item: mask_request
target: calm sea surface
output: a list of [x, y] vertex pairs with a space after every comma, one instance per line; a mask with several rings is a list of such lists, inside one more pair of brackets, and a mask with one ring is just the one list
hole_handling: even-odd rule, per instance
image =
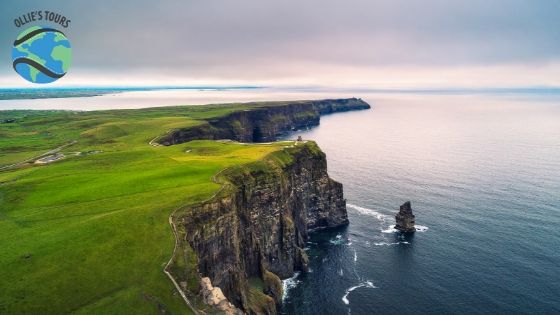
[[[292, 135], [315, 140], [327, 154], [330, 176], [343, 183], [351, 224], [345, 229], [313, 234], [306, 249], [310, 258], [311, 272], [285, 281], [286, 291], [282, 313], [289, 314], [560, 314], [560, 94], [512, 93], [461, 94], [411, 93], [316, 93], [261, 90], [257, 91], [158, 91], [134, 92], [85, 98], [0, 101], [0, 109], [21, 108], [44, 109], [108, 109], [219, 102], [285, 99], [303, 99], [331, 97], [362, 97], [374, 106], [372, 110], [336, 114], [323, 117], [319, 127]], [[411, 200], [419, 230], [413, 237], [401, 238], [391, 229], [398, 206], [407, 200]]]
[[[320, 127], [300, 133], [304, 139], [316, 140], [327, 155], [330, 176], [343, 183], [351, 223], [346, 229], [313, 235], [307, 247], [312, 271], [285, 281], [286, 292], [283, 314], [560, 314], [560, 100], [559, 96], [495, 95], [393, 95], [364, 97], [374, 106], [373, 110], [337, 114], [323, 117]], [[401, 238], [391, 229], [399, 204], [411, 200], [419, 230], [412, 238]]]

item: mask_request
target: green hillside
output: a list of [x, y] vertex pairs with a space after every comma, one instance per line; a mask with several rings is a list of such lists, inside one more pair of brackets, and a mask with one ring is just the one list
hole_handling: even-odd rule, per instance
[[[173, 252], [174, 240], [168, 220], [169, 215], [179, 207], [211, 197], [220, 187], [210, 179], [214, 174], [227, 167], [255, 161], [290, 144], [285, 142], [270, 144], [252, 145], [215, 141], [195, 141], [168, 147], [149, 142], [172, 129], [199, 124], [201, 119], [214, 117], [260, 104], [194, 106], [91, 112], [42, 111], [0, 111], [0, 241], [0, 314], [189, 314], [189, 310], [162, 270]], [[63, 159], [47, 164], [32, 163], [47, 152], [51, 155], [65, 154]]]

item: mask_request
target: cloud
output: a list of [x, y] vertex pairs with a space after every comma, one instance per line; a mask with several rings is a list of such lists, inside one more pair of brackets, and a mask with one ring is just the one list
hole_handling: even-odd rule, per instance
[[[560, 62], [560, 2], [553, 0], [532, 1], [526, 0], [507, 0], [487, 1], [389, 0], [383, 1], [361, 0], [333, 1], [328, 0], [282, 1], [242, 0], [136, 1], [52, 1], [47, 5], [42, 1], [2, 1], [0, 8], [5, 25], [15, 17], [30, 10], [49, 9], [60, 12], [73, 19], [67, 33], [74, 47], [74, 65], [71, 73], [88, 74], [106, 73], [109, 80], [111, 74], [125, 73], [177, 77], [187, 80], [232, 80], [261, 81], [288, 80], [318, 82], [325, 77], [330, 79], [337, 72], [345, 75], [341, 80], [353, 81], [357, 77], [375, 76], [381, 72], [404, 75], [400, 81], [406, 81], [407, 72], [421, 80], [425, 73], [469, 73], [463, 69], [503, 68], [509, 67], [509, 72], [523, 69], [519, 76], [537, 76], [537, 84], [548, 84], [547, 78], [538, 76]], [[20, 30], [11, 25], [3, 28], [0, 39], [7, 48]], [[0, 75], [11, 74], [11, 64], [6, 60], [1, 63]]]

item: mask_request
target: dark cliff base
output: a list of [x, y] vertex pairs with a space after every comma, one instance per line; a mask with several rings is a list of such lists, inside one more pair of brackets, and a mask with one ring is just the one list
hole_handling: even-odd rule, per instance
[[[295, 271], [307, 271], [308, 258], [303, 249], [310, 229], [332, 228], [348, 224], [342, 185], [328, 177], [326, 156], [314, 142], [288, 142], [283, 150], [272, 153], [260, 161], [224, 170], [217, 178], [224, 186], [212, 199], [177, 211], [172, 218], [177, 230], [179, 246], [169, 270], [186, 291], [198, 292], [198, 284], [201, 276], [210, 278], [213, 286], [220, 288], [231, 303], [240, 309], [252, 314], [274, 314], [282, 296], [282, 284], [280, 279], [291, 277]], [[163, 143], [169, 144], [183, 142], [202, 135], [212, 139], [227, 138], [244, 141], [271, 140], [284, 131], [318, 123], [319, 114], [370, 107], [359, 99], [300, 102], [234, 113], [204, 125], [174, 132]], [[261, 131], [256, 139], [255, 128]], [[238, 122], [241, 127], [232, 129]]]
[[275, 141], [277, 137], [287, 132], [319, 125], [320, 116], [331, 113], [365, 109], [369, 109], [370, 105], [360, 99], [352, 98], [350, 99], [336, 99], [313, 101], [306, 101], [284, 102], [257, 104], [253, 107], [240, 111], [233, 112], [219, 118], [203, 121], [201, 125], [172, 131], [167, 135], [163, 136], [158, 142], [164, 145], [171, 145], [196, 140], [208, 139], [206, 140], [228, 139], [243, 142], [266, 142]]

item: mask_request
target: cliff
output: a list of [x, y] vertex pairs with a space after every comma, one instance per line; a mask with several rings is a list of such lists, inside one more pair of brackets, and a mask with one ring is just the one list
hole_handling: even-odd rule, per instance
[[314, 101], [303, 101], [268, 103], [264, 105], [254, 104], [244, 111], [237, 111], [217, 118], [201, 121], [201, 125], [175, 130], [160, 138], [158, 142], [164, 145], [171, 145], [201, 139], [213, 140], [222, 139], [229, 139], [241, 142], [266, 142], [275, 141], [277, 137], [290, 131], [307, 128], [318, 125], [321, 115], [337, 112], [365, 109], [369, 109], [370, 105], [360, 99], [352, 98], [348, 99], [334, 99]]
[[296, 270], [307, 270], [308, 259], [303, 249], [310, 229], [335, 227], [348, 224], [345, 201], [341, 184], [329, 178], [325, 155], [314, 142], [299, 142], [292, 146], [271, 154], [263, 160], [225, 170], [219, 176], [219, 181], [223, 183], [222, 190], [209, 200], [177, 211], [172, 218], [178, 234], [179, 250], [169, 269], [184, 289], [197, 292], [200, 277], [210, 277], [213, 287], [219, 287], [230, 302], [244, 311], [254, 314], [276, 314], [276, 304], [280, 303], [282, 294], [281, 278], [289, 278]]
[[[220, 191], [209, 200], [177, 210], [171, 218], [177, 239], [177, 248], [166, 270], [193, 303], [195, 308], [203, 308], [207, 314], [216, 308], [228, 314], [247, 312], [251, 314], [274, 314], [282, 296], [282, 284], [280, 279], [291, 277], [296, 270], [307, 271], [308, 259], [303, 249], [309, 230], [335, 227], [348, 224], [345, 201], [341, 184], [329, 178], [325, 155], [314, 142], [297, 142], [273, 153], [262, 160], [222, 171], [214, 180], [222, 184]], [[358, 98], [347, 99], [244, 104], [242, 109], [216, 118], [201, 120], [201, 124], [172, 131], [158, 140], [160, 144], [171, 145], [198, 139], [228, 139], [244, 142], [266, 142], [276, 140], [278, 136], [290, 131], [318, 125], [321, 115], [338, 112], [371, 108], [368, 104]], [[204, 304], [216, 307], [208, 310]]]

